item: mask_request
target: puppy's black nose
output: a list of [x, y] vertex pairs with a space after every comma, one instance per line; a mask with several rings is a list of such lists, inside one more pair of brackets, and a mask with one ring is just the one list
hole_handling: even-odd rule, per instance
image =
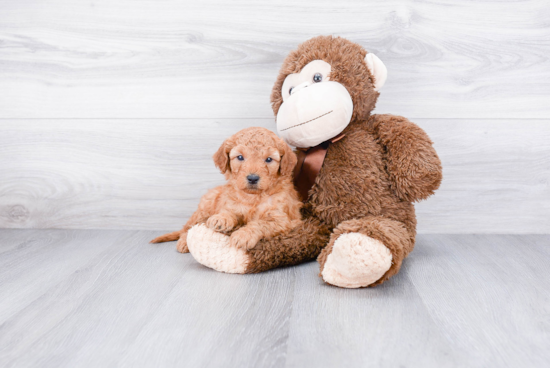
[[251, 174], [247, 176], [247, 181], [248, 179], [249, 184], [257, 184], [260, 178], [257, 174]]

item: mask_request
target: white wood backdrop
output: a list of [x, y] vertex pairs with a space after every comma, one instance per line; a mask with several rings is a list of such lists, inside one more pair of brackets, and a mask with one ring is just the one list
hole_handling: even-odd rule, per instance
[[225, 137], [242, 128], [257, 125], [275, 128], [268, 96], [284, 56], [300, 42], [319, 34], [342, 35], [376, 53], [388, 65], [389, 77], [375, 112], [400, 114], [422, 126], [435, 142], [444, 166], [444, 182], [437, 195], [418, 205], [419, 232], [466, 233], [550, 233], [550, 4], [547, 0], [517, 1], [350, 1], [195, 1], [185, 0], [151, 1], [0, 0], [0, 228], [87, 228], [170, 229], [179, 227], [194, 209], [201, 194], [223, 180], [209, 159]]

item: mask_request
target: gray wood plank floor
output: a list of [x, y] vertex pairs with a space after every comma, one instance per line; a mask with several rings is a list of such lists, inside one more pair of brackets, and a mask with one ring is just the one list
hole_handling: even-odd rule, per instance
[[147, 241], [161, 232], [112, 230], [0, 230], [0, 367], [126, 367], [178, 366], [195, 367], [444, 367], [448, 366], [497, 367], [546, 367], [550, 358], [550, 277], [547, 270], [550, 259], [550, 235], [422, 235], [400, 274], [379, 288], [355, 290], [340, 289], [323, 284], [317, 275], [318, 268], [315, 262], [256, 275], [230, 275], [215, 272], [196, 263], [191, 256], [177, 253], [174, 244], [149, 245]]

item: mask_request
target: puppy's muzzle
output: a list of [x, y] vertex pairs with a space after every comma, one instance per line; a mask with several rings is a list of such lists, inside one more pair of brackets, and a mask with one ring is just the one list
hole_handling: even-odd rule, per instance
[[251, 174], [247, 176], [247, 180], [250, 185], [255, 185], [259, 182], [260, 178], [260, 176], [256, 174]]

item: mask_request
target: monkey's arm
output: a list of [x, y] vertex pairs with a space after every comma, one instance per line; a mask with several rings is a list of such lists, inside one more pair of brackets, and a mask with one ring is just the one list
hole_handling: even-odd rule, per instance
[[441, 183], [442, 177], [442, 169], [440, 160], [429, 137], [420, 127], [403, 117], [391, 115], [372, 115], [372, 126], [375, 134], [386, 151], [386, 165], [390, 177], [392, 189], [400, 198], [411, 202], [425, 199], [434, 193]]

